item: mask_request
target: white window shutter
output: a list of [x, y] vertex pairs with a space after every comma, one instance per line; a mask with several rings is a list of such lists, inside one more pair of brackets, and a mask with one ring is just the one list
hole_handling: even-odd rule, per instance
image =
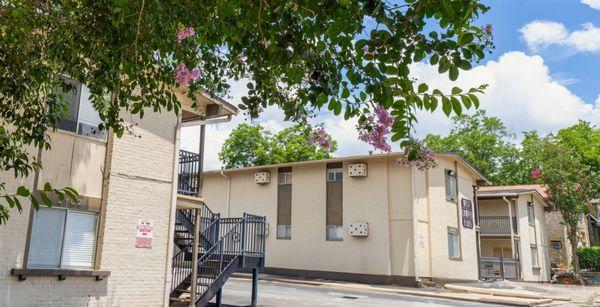
[[59, 268], [61, 251], [62, 245], [64, 224], [65, 220], [66, 210], [62, 209], [52, 209], [40, 207], [38, 212], [34, 213], [31, 232], [31, 238], [29, 246], [28, 265], [29, 268]]
[[70, 211], [67, 218], [64, 244], [62, 260], [62, 267], [67, 268], [82, 268], [91, 269], [93, 265], [95, 245], [96, 243], [96, 225], [97, 215], [92, 213]]

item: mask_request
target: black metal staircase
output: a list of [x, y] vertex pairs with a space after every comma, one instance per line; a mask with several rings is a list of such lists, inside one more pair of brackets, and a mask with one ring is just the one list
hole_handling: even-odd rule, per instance
[[[251, 269], [257, 269], [264, 266], [265, 236], [266, 230], [265, 217], [248, 214], [244, 214], [242, 218], [220, 218], [219, 214], [214, 213], [203, 203], [200, 209], [186, 209], [178, 210], [176, 220], [174, 241], [178, 249], [173, 258], [172, 263], [171, 299], [173, 305], [181, 304], [190, 305], [190, 297], [195, 297], [195, 306], [205, 306], [217, 294], [217, 305], [220, 304], [220, 291], [227, 280], [233, 273], [242, 268]], [[198, 244], [197, 259], [194, 259], [194, 234], [198, 235]], [[194, 261], [196, 265], [196, 275], [193, 271]], [[195, 287], [195, 295], [191, 294]], [[200, 222], [196, 226], [196, 221]]]

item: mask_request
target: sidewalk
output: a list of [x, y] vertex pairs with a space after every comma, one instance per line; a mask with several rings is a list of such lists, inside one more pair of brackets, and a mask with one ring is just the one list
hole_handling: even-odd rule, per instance
[[[379, 293], [430, 297], [435, 298], [487, 303], [517, 306], [564, 306], [575, 305], [594, 306], [594, 295], [600, 295], [600, 287], [589, 287], [580, 292], [574, 289], [558, 291], [531, 291], [539, 285], [527, 283], [527, 290], [519, 285], [500, 283], [496, 285], [489, 283], [448, 284], [446, 288], [415, 288], [390, 285], [373, 285], [313, 279], [307, 279], [282, 276], [261, 274], [259, 279], [266, 282], [296, 284], [300, 285], [345, 290], [356, 290]], [[234, 274], [233, 278], [251, 278], [251, 274]], [[573, 293], [577, 295], [573, 296], [564, 293]], [[556, 286], [547, 284], [542, 286]]]

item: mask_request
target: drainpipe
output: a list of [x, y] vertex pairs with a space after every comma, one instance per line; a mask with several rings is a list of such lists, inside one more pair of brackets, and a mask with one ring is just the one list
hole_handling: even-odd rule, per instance
[[227, 217], [230, 217], [230, 198], [231, 182], [231, 178], [224, 173], [224, 169], [222, 166], [221, 171], [221, 176], [225, 177], [227, 180], [226, 202], [227, 210]]
[[166, 274], [164, 289], [164, 299], [163, 306], [169, 306], [170, 289], [171, 285], [172, 273], [171, 266], [172, 268], [172, 260], [174, 249], [174, 232], [176, 212], [177, 203], [178, 181], [179, 146], [180, 144], [181, 116], [178, 116], [174, 136], [175, 140], [174, 145], [174, 153], [172, 171], [173, 169], [171, 203], [169, 222], [167, 256]]
[[503, 200], [507, 203], [508, 207], [509, 217], [510, 228], [511, 244], [511, 255], [513, 259], [513, 261], [516, 260], [515, 254], [514, 237], [514, 233], [513, 229], [514, 229], [512, 213], [512, 205], [510, 201], [504, 196], [503, 195]]
[[417, 206], [415, 185], [415, 167], [411, 164], [411, 187], [412, 209], [412, 217], [413, 243], [413, 259], [415, 275], [415, 280], [418, 285], [421, 281], [419, 275], [418, 241], [417, 226], [417, 214], [416, 210]]

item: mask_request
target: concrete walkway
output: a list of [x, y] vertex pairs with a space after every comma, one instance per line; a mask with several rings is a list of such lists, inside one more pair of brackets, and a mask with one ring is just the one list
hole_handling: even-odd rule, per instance
[[517, 282], [507, 281], [494, 281], [492, 282], [458, 283], [446, 284], [445, 288], [450, 290], [499, 296], [532, 298], [537, 299], [552, 299], [552, 306], [600, 306], [600, 286], [594, 285], [566, 285], [543, 283]]
[[[521, 306], [556, 305], [582, 305], [596, 306], [594, 300], [595, 296], [600, 294], [600, 287], [589, 287], [566, 289], [559, 289], [562, 285], [500, 282], [488, 283], [449, 284], [447, 288], [414, 288], [389, 285], [372, 285], [324, 280], [305, 279], [261, 274], [260, 280], [275, 283], [281, 283], [340, 290], [350, 290], [395, 295], [406, 295], [442, 299], [457, 300], [469, 302], [480, 302], [494, 304]], [[234, 274], [238, 278], [250, 278], [250, 274]], [[583, 286], [570, 286], [574, 288]]]

